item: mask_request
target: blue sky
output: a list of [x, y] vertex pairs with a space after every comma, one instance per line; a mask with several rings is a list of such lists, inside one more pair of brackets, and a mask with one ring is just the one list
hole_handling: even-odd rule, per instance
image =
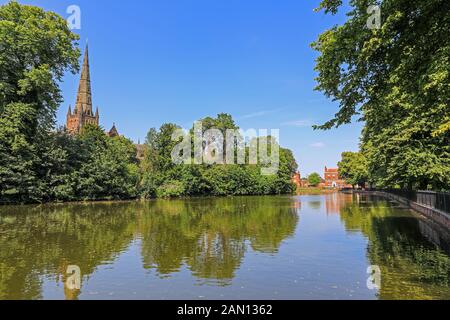
[[[242, 129], [280, 129], [281, 144], [293, 150], [303, 175], [316, 171], [322, 174], [324, 166], [336, 166], [343, 151], [357, 151], [362, 124], [354, 124], [324, 132], [312, 130], [311, 125], [323, 123], [334, 115], [338, 108], [336, 104], [328, 100], [319, 92], [314, 91], [315, 84], [314, 60], [317, 55], [309, 46], [320, 33], [334, 25], [346, 21], [343, 13], [335, 17], [313, 12], [320, 0], [258, 0], [132, 0], [128, 1], [82, 0], [25, 0], [20, 3], [37, 5], [67, 17], [67, 7], [74, 4], [81, 8], [81, 30], [75, 30], [81, 37], [80, 44], [83, 48], [89, 38], [93, 102], [100, 107], [101, 125], [109, 129], [115, 121], [120, 133], [135, 141], [144, 139], [149, 128], [157, 127], [166, 122], [172, 122], [188, 128], [194, 120], [223, 112], [232, 114]], [[65, 101], [58, 112], [58, 124], [64, 124], [68, 106], [74, 104], [79, 76], [68, 74], [61, 85]]]

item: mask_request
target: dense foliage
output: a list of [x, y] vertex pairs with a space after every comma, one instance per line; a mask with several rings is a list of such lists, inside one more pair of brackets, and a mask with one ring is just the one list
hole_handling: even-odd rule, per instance
[[[347, 22], [323, 33], [312, 46], [321, 54], [317, 61], [318, 89], [339, 103], [341, 108], [334, 118], [319, 128], [327, 129], [351, 122], [355, 115], [365, 122], [361, 150], [366, 158], [370, 182], [379, 187], [426, 188], [438, 190], [450, 188], [450, 2], [446, 0], [385, 0], [381, 1], [351, 0]], [[368, 6], [378, 4], [381, 10], [381, 29], [368, 29], [367, 24], [369, 17]], [[343, 1], [324, 0], [319, 7], [327, 12], [337, 13]]]
[[62, 17], [33, 6], [21, 6], [16, 1], [0, 7], [0, 157], [0, 201], [40, 201], [50, 192], [49, 179], [50, 172], [54, 164], [59, 161], [58, 150], [53, 149], [51, 132], [55, 122], [55, 113], [62, 100], [58, 83], [66, 71], [77, 72], [79, 52], [76, 45], [78, 37], [69, 30], [66, 22]]
[[[57, 200], [85, 200], [108, 199], [121, 199], [134, 198], [138, 196], [138, 188], [140, 176], [138, 163], [136, 159], [136, 150], [134, 144], [129, 140], [123, 137], [108, 137], [103, 130], [96, 126], [86, 126], [82, 131], [81, 135], [73, 137], [59, 134], [59, 138], [64, 144], [59, 145], [67, 156], [64, 160], [65, 164], [72, 164], [73, 168], [68, 168], [62, 178], [58, 180], [59, 184], [53, 189], [56, 190], [53, 198]], [[64, 147], [68, 141], [71, 149]]]
[[313, 173], [308, 176], [308, 182], [310, 186], [316, 187], [321, 183], [322, 179], [319, 173]]
[[344, 152], [342, 155], [342, 160], [338, 163], [339, 169], [339, 175], [348, 183], [355, 187], [356, 186], [364, 187], [368, 181], [368, 175], [367, 160], [364, 155], [360, 152]]
[[[265, 175], [261, 174], [262, 165], [243, 164], [209, 164], [174, 164], [171, 155], [174, 148], [180, 141], [172, 141], [172, 136], [176, 130], [181, 129], [176, 124], [164, 124], [159, 130], [151, 129], [148, 134], [146, 142], [146, 155], [142, 165], [144, 173], [142, 194], [146, 197], [172, 197], [206, 195], [222, 196], [229, 195], [254, 195], [291, 193], [295, 190], [291, 179], [298, 167], [291, 150], [280, 148], [280, 162], [278, 172], [274, 175]], [[226, 114], [219, 114], [216, 118], [208, 117], [199, 121], [203, 124], [203, 133], [209, 129], [217, 129], [221, 131], [225, 138], [227, 129], [238, 129], [232, 117]], [[189, 133], [192, 137], [194, 129]], [[245, 151], [248, 159], [248, 150]]]

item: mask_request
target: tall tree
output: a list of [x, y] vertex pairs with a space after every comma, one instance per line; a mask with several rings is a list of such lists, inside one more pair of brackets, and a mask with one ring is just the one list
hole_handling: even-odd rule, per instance
[[[329, 129], [351, 122], [354, 116], [365, 122], [362, 140], [362, 150], [367, 157], [370, 177], [379, 186], [394, 187], [450, 189], [450, 135], [449, 124], [450, 102], [450, 2], [446, 0], [352, 0], [347, 22], [324, 32], [312, 46], [320, 53], [316, 67], [318, 74], [318, 89], [339, 103], [341, 108], [334, 118], [318, 128]], [[370, 29], [367, 25], [372, 13], [368, 11], [369, 6], [379, 4], [382, 19], [380, 29]], [[323, 0], [318, 8], [335, 15], [343, 3], [339, 0]]]
[[[175, 179], [177, 175], [175, 170], [176, 166], [172, 160], [172, 152], [178, 142], [172, 140], [172, 136], [180, 127], [175, 124], [169, 123], [162, 125], [158, 131], [154, 127], [148, 131], [146, 142], [146, 150], [144, 159], [141, 165], [143, 171], [142, 188], [143, 197], [151, 197], [156, 196], [157, 188], [170, 180]], [[174, 188], [174, 183], [169, 183], [168, 189], [176, 189], [177, 193], [179, 193], [180, 188]]]
[[360, 152], [344, 152], [342, 155], [342, 160], [338, 163], [339, 171], [339, 175], [346, 180], [346, 182], [354, 186], [358, 185], [363, 187], [368, 181], [368, 174], [367, 161], [364, 155]]
[[43, 165], [45, 158], [44, 154], [50, 154], [48, 145], [44, 143], [55, 123], [55, 113], [62, 99], [58, 84], [66, 71], [77, 72], [79, 52], [77, 45], [78, 36], [69, 30], [66, 20], [52, 12], [47, 12], [38, 7], [21, 5], [13, 1], [0, 7], [0, 145], [0, 201], [17, 201], [40, 200], [48, 190], [42, 183], [48, 173]]

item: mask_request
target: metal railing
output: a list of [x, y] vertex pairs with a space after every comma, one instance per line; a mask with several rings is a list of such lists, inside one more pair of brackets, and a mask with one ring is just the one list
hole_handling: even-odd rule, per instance
[[450, 193], [443, 192], [423, 191], [415, 191], [399, 190], [396, 189], [392, 190], [383, 190], [385, 191], [405, 198], [411, 201], [413, 201], [419, 204], [430, 208], [435, 209], [448, 213], [450, 213]]

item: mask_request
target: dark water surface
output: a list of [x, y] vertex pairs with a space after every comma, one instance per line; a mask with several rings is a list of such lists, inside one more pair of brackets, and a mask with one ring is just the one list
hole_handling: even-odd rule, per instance
[[[436, 227], [424, 221], [411, 212], [383, 199], [367, 196], [332, 194], [315, 196], [248, 197], [117, 203], [54, 205], [34, 207], [0, 207], [0, 299], [450, 299], [450, 262], [448, 236]], [[78, 266], [81, 273], [81, 290], [70, 290], [65, 284], [72, 279], [67, 272], [69, 266]], [[368, 289], [369, 266], [377, 266], [381, 272], [381, 287]]]

